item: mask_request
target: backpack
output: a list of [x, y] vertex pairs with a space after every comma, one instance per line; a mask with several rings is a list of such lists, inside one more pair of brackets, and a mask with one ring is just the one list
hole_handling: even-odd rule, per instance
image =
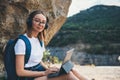
[[31, 45], [27, 37], [23, 35], [19, 35], [18, 38], [14, 39], [16, 40], [10, 39], [7, 43], [7, 44], [5, 48], [4, 55], [4, 63], [5, 69], [7, 73], [7, 80], [17, 80], [18, 78], [17, 73], [16, 75], [15, 62], [15, 54], [14, 47], [18, 39], [21, 39], [25, 42], [26, 48], [25, 60], [24, 63], [26, 64], [28, 62], [31, 52]]

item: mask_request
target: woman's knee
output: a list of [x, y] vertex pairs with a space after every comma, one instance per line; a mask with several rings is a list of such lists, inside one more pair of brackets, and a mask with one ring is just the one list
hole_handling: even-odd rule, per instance
[[73, 73], [71, 70], [67, 75], [68, 79], [69, 80], [79, 80]]

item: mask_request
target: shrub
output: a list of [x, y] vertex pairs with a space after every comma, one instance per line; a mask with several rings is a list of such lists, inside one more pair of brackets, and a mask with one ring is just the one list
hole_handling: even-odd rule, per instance
[[45, 62], [50, 63], [48, 62], [55, 64], [56, 63], [60, 63], [59, 58], [55, 56], [51, 56], [50, 54], [51, 54], [49, 50], [45, 50], [45, 52], [43, 54], [43, 62]]

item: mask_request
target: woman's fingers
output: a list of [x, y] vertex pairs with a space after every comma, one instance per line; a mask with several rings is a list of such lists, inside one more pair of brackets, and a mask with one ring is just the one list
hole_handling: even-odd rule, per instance
[[55, 69], [59, 70], [59, 68], [55, 66], [49, 68], [51, 69]]
[[51, 72], [58, 72], [58, 68], [50, 68]]
[[46, 73], [47, 75], [51, 73], [54, 73], [59, 71], [59, 69], [54, 67], [52, 67], [48, 69], [47, 68]]

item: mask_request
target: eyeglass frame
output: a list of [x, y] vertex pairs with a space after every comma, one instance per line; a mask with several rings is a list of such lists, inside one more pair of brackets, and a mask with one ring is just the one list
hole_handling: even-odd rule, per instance
[[45, 22], [43, 22], [39, 19], [38, 21], [37, 18], [33, 18], [33, 22], [34, 21], [40, 25], [40, 24], [45, 25], [46, 24], [46, 20]]

